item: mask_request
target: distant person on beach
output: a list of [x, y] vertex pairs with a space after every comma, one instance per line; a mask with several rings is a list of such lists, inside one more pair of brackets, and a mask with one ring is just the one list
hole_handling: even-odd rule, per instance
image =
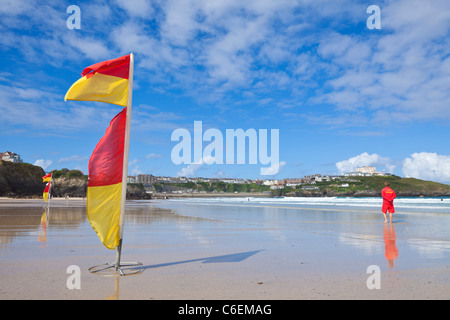
[[385, 222], [387, 222], [387, 211], [389, 211], [389, 216], [391, 224], [392, 222], [392, 216], [395, 211], [394, 207], [393, 202], [396, 196], [396, 193], [389, 187], [389, 183], [385, 181], [385, 187], [382, 191], [381, 194], [383, 199], [382, 212], [384, 216]]

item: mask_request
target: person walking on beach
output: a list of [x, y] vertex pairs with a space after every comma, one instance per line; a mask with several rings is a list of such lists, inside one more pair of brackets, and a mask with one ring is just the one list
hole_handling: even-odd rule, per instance
[[396, 193], [389, 187], [389, 183], [385, 181], [385, 187], [382, 191], [381, 194], [383, 199], [382, 212], [384, 216], [385, 222], [387, 222], [387, 211], [389, 211], [389, 216], [391, 224], [392, 222], [392, 216], [395, 211], [394, 207], [393, 202], [396, 196]]

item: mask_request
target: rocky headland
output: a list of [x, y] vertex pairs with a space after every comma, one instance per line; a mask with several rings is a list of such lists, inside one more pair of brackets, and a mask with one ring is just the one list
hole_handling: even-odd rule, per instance
[[[46, 174], [42, 168], [28, 163], [15, 163], [4, 161], [0, 161], [0, 197], [21, 198], [42, 198], [43, 191], [46, 184], [41, 178]], [[51, 195], [54, 197], [78, 197], [82, 198], [86, 197], [88, 181], [87, 176], [62, 176], [52, 179]], [[150, 199], [151, 195], [146, 193], [142, 184], [129, 184], [127, 187], [127, 199]]]

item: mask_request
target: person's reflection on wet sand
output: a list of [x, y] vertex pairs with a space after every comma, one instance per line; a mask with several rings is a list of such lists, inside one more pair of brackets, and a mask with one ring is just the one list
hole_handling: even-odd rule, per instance
[[388, 263], [391, 268], [394, 266], [394, 260], [399, 256], [399, 252], [397, 247], [396, 246], [396, 238], [395, 231], [394, 227], [392, 223], [388, 223], [390, 224], [384, 224], [384, 232], [385, 254], [385, 258], [387, 259]]

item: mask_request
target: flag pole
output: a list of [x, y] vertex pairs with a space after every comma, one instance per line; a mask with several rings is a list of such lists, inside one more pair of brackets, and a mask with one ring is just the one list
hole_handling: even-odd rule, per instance
[[133, 81], [134, 63], [134, 54], [131, 52], [130, 57], [129, 73], [128, 86], [127, 108], [126, 117], [126, 125], [125, 132], [124, 153], [123, 164], [122, 179], [122, 183], [121, 204], [119, 220], [119, 245], [117, 246], [116, 259], [115, 265], [116, 271], [120, 266], [121, 254], [123, 234], [123, 227], [125, 210], [127, 183], [128, 166], [129, 152], [130, 130], [131, 115], [132, 101]]
[[51, 198], [52, 183], [52, 179], [53, 175], [51, 175], [50, 178], [49, 185], [48, 198], [47, 206], [49, 207], [50, 206]]

